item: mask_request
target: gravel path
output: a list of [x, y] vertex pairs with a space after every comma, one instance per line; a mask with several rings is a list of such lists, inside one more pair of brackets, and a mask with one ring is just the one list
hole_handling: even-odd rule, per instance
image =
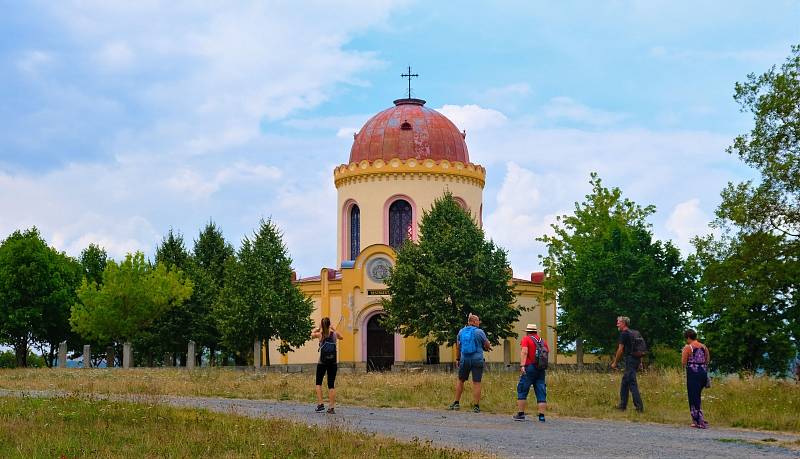
[[[124, 401], [160, 403], [177, 407], [198, 408], [256, 418], [277, 417], [304, 423], [324, 426], [333, 425], [348, 429], [370, 432], [403, 440], [430, 440], [436, 445], [475, 450], [504, 457], [673, 457], [800, 457], [800, 452], [774, 446], [774, 441], [791, 441], [800, 438], [795, 435], [724, 428], [703, 430], [655, 424], [551, 417], [543, 424], [532, 418], [525, 422], [513, 422], [510, 415], [475, 414], [468, 410], [457, 412], [430, 410], [337, 406], [337, 415], [318, 414], [313, 411], [313, 406], [293, 402], [195, 397], [161, 396], [121, 396], [91, 395], [96, 398]], [[69, 395], [45, 391], [14, 391], [0, 390], [0, 396], [18, 396], [51, 397]]]

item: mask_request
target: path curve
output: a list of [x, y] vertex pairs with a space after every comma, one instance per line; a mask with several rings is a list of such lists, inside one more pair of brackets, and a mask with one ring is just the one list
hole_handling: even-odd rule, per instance
[[[257, 418], [276, 417], [319, 426], [332, 426], [374, 433], [403, 440], [431, 441], [435, 445], [474, 450], [505, 457], [694, 457], [784, 457], [800, 458], [800, 452], [769, 444], [778, 441], [796, 441], [800, 436], [788, 434], [725, 428], [702, 430], [658, 424], [552, 417], [543, 424], [532, 418], [525, 422], [515, 422], [507, 415], [415, 409], [338, 406], [336, 415], [314, 413], [312, 406], [295, 402], [199, 397], [90, 394], [95, 399], [166, 404], [175, 407], [196, 408]], [[80, 393], [62, 393], [51, 391], [18, 391], [0, 390], [0, 396], [30, 396], [35, 397], [88, 396]]]

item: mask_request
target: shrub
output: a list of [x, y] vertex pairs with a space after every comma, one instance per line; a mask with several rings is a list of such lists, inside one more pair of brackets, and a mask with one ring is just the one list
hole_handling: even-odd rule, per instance
[[673, 368], [681, 368], [681, 352], [667, 345], [659, 344], [650, 349], [649, 358], [652, 366], [662, 369]]
[[[16, 368], [16, 354], [12, 351], [4, 351], [0, 353], [0, 368]], [[40, 368], [46, 366], [44, 359], [40, 356], [30, 352], [27, 359], [28, 367], [35, 368]]]

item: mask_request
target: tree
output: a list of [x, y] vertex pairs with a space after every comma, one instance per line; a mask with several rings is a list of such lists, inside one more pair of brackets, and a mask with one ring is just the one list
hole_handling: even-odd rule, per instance
[[39, 344], [48, 364], [52, 365], [57, 344], [65, 338], [69, 328], [66, 320], [70, 306], [75, 296], [75, 289], [81, 278], [80, 267], [76, 261], [48, 247], [35, 227], [23, 232], [16, 231], [0, 244], [0, 342], [13, 346], [19, 367], [26, 367], [30, 344]]
[[213, 314], [213, 306], [218, 300], [221, 290], [225, 284], [225, 262], [234, 257], [234, 248], [226, 242], [221, 232], [213, 222], [208, 222], [194, 243], [193, 256], [195, 262], [194, 268], [190, 274], [195, 284], [194, 300], [196, 304], [196, 312], [192, 327], [193, 337], [199, 345], [209, 348], [211, 361], [214, 362], [220, 336]]
[[105, 249], [95, 244], [91, 243], [88, 247], [81, 252], [80, 260], [79, 260], [84, 271], [85, 278], [90, 282], [94, 282], [97, 284], [102, 284], [102, 278], [108, 259], [107, 253]]
[[610, 353], [616, 348], [615, 318], [620, 315], [630, 317], [634, 328], [640, 330], [651, 346], [658, 344], [676, 345], [687, 322], [695, 292], [696, 272], [681, 257], [679, 251], [669, 242], [654, 241], [646, 218], [656, 211], [653, 206], [642, 207], [622, 196], [620, 188], [605, 188], [597, 174], [591, 175], [592, 192], [583, 203], [576, 203], [574, 214], [559, 217], [552, 226], [555, 235], [537, 238], [547, 244], [548, 252], [543, 261], [547, 275], [545, 287], [556, 296], [560, 307], [558, 320], [559, 344], [562, 348], [574, 342], [585, 345], [588, 350]]
[[162, 264], [154, 266], [147, 262], [141, 252], [126, 255], [125, 260], [118, 264], [112, 260], [109, 260], [103, 273], [103, 284], [99, 286], [84, 279], [77, 293], [80, 301], [72, 307], [70, 323], [75, 331], [84, 337], [103, 342], [133, 340], [143, 330], [166, 311], [181, 304], [191, 296], [192, 284], [180, 270], [171, 269]]
[[504, 338], [516, 336], [512, 326], [519, 319], [520, 311], [515, 305], [509, 265], [505, 251], [488, 240], [472, 218], [448, 192], [436, 200], [430, 210], [424, 213], [420, 222], [418, 243], [407, 241], [397, 252], [397, 262], [385, 282], [391, 295], [383, 304], [386, 314], [383, 320], [386, 326], [408, 336], [454, 345], [458, 331], [465, 325], [468, 313], [477, 314], [490, 342], [496, 345]]
[[745, 82], [736, 84], [734, 98], [745, 112], [752, 112], [755, 123], [750, 133], [738, 136], [727, 150], [758, 171], [758, 179], [736, 184], [730, 182], [722, 192], [722, 201], [717, 210], [713, 226], [721, 230], [719, 237], [695, 239], [695, 245], [704, 271], [701, 281], [703, 300], [698, 310], [699, 327], [711, 347], [719, 349], [715, 354], [715, 363], [725, 370], [765, 370], [771, 373], [786, 372], [790, 354], [797, 351], [800, 340], [800, 298], [797, 293], [800, 282], [800, 46], [794, 46], [790, 56], [780, 68], [773, 67], [761, 75], [750, 74]]
[[213, 310], [222, 341], [230, 350], [239, 351], [245, 354], [255, 340], [268, 341], [274, 339], [280, 340], [279, 352], [285, 353], [304, 344], [308, 339], [312, 326], [310, 316], [313, 311], [313, 304], [292, 282], [291, 260], [283, 243], [280, 231], [270, 220], [261, 220], [259, 228], [252, 240], [245, 236], [236, 258], [228, 258], [225, 267], [225, 284]]
[[[166, 353], [182, 355], [186, 352], [188, 341], [192, 339], [193, 329], [193, 318], [195, 306], [195, 288], [187, 300], [167, 310], [139, 333], [133, 345], [141, 349], [147, 349], [149, 358], [155, 355], [159, 357]], [[191, 279], [195, 264], [185, 246], [183, 236], [171, 228], [156, 249], [155, 256], [155, 265], [163, 265], [169, 270], [179, 270]], [[193, 278], [192, 285], [195, 286]]]

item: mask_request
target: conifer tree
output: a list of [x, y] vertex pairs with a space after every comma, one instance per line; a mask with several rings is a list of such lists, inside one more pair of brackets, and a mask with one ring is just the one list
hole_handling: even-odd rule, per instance
[[291, 259], [283, 243], [280, 231], [270, 220], [262, 220], [252, 239], [244, 237], [236, 258], [228, 258], [225, 268], [225, 284], [215, 306], [214, 313], [222, 341], [229, 349], [238, 351], [244, 355], [248, 353], [255, 339], [264, 341], [280, 340], [279, 351], [285, 353], [302, 345], [308, 340], [312, 326], [310, 316], [313, 310], [313, 304], [292, 282]]
[[454, 345], [458, 331], [466, 324], [468, 314], [473, 313], [481, 317], [481, 326], [492, 344], [497, 344], [504, 338], [515, 336], [512, 325], [519, 319], [520, 311], [515, 305], [509, 265], [505, 251], [487, 239], [470, 214], [459, 205], [450, 192], [435, 201], [430, 211], [424, 212], [419, 225], [419, 243], [408, 241], [397, 250], [397, 262], [386, 281], [391, 297], [383, 302], [386, 315], [383, 321], [388, 328], [397, 330], [405, 336], [413, 336], [438, 343]]

